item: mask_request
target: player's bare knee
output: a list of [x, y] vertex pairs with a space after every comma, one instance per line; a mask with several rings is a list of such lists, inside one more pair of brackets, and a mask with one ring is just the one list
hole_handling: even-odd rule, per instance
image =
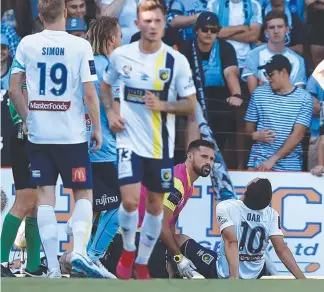
[[55, 206], [55, 186], [40, 186], [42, 187], [38, 187], [37, 193], [38, 192], [37, 206], [44, 205]]
[[37, 202], [37, 197], [34, 191], [30, 189], [25, 189], [23, 190], [17, 190], [16, 193], [15, 203], [10, 211], [10, 214], [20, 218], [24, 218], [25, 216], [29, 216], [29, 212], [31, 214], [34, 209]]
[[155, 216], [160, 215], [163, 210], [163, 194], [149, 192], [147, 197], [146, 200], [146, 210], [151, 214]]
[[178, 234], [175, 236], [175, 240], [178, 246], [180, 247], [186, 242], [190, 239], [191, 239], [190, 237], [184, 234]]
[[123, 203], [122, 203], [124, 208], [127, 212], [131, 212], [136, 210], [137, 209], [139, 204], [139, 200], [135, 197], [128, 196], [130, 197], [123, 199]]
[[75, 201], [82, 199], [84, 199], [88, 200], [92, 203], [93, 194], [92, 190], [88, 189], [90, 190], [85, 189], [79, 190], [75, 189], [74, 191], [73, 189], [73, 193]]

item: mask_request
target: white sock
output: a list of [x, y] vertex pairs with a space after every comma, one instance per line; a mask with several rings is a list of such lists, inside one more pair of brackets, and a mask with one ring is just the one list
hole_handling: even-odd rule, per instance
[[42, 243], [46, 257], [47, 261], [48, 268], [49, 270], [56, 269], [60, 269], [59, 261], [57, 257], [58, 253], [58, 227], [56, 218], [54, 208], [53, 206], [45, 205], [40, 205], [37, 210], [37, 220], [39, 232]]
[[129, 212], [125, 210], [122, 204], [121, 204], [118, 211], [119, 223], [120, 224], [123, 241], [123, 248], [128, 251], [134, 251], [136, 250], [135, 241], [136, 231], [138, 223], [139, 217], [138, 210], [136, 209], [135, 211]]
[[87, 255], [86, 250], [88, 242], [90, 238], [92, 225], [93, 213], [92, 209], [92, 205], [90, 201], [86, 199], [80, 199], [76, 201], [74, 211], [72, 217], [72, 227], [74, 244], [73, 245], [73, 251], [82, 255], [85, 256]]
[[148, 264], [148, 262], [154, 247], [160, 235], [162, 226], [163, 212], [156, 216], [154, 216], [146, 211], [141, 229], [139, 246], [138, 253], [135, 263], [140, 264]]

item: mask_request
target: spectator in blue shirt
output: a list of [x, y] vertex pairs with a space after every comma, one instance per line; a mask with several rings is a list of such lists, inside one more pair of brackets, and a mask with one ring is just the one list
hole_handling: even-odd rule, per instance
[[264, 71], [257, 68], [265, 64], [276, 54], [281, 54], [287, 58], [288, 58], [292, 66], [290, 76], [292, 84], [299, 86], [306, 86], [306, 71], [304, 59], [298, 54], [286, 47], [285, 40], [286, 34], [289, 30], [287, 16], [282, 12], [280, 12], [275, 10], [268, 13], [265, 18], [265, 31], [268, 36], [268, 43], [258, 47], [249, 52], [248, 57], [247, 55], [245, 66], [242, 73], [242, 79], [248, 83], [248, 87], [251, 94], [257, 86], [270, 82], [269, 81], [264, 74]]
[[308, 81], [306, 90], [307, 89], [313, 97], [314, 103], [313, 115], [310, 130], [311, 137], [310, 138], [308, 156], [308, 170], [314, 168], [317, 164], [317, 151], [319, 139], [320, 119], [320, 112], [321, 104], [324, 100], [324, 91], [312, 75]]
[[255, 143], [252, 147], [248, 164], [248, 168], [263, 171], [272, 170], [279, 171], [302, 171], [302, 147], [301, 142], [307, 130], [310, 126], [311, 122], [313, 107], [313, 100], [311, 96], [307, 91], [292, 84], [290, 80], [290, 75], [292, 67], [289, 61], [285, 56], [279, 54], [272, 57], [270, 61], [258, 69], [264, 69], [270, 83], [259, 87], [255, 90], [251, 98], [245, 118], [246, 124], [246, 132], [251, 136]]
[[14, 58], [16, 51], [17, 48], [20, 41], [20, 39], [14, 29], [10, 26], [4, 23], [1, 23], [1, 34], [5, 35], [8, 40], [8, 44], [10, 52], [10, 56], [13, 58]]

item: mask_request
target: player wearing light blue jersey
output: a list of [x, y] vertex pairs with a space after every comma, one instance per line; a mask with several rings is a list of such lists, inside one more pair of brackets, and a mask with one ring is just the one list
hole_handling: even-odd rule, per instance
[[[92, 240], [89, 244], [87, 250], [90, 259], [105, 273], [106, 277], [113, 278], [116, 277], [106, 270], [100, 261], [119, 227], [117, 212], [121, 200], [117, 172], [117, 158], [116, 141], [114, 135], [109, 129], [108, 122], [103, 104], [100, 101], [100, 119], [102, 126], [102, 135], [103, 143], [101, 149], [95, 153], [90, 152], [90, 156], [93, 180], [93, 205], [94, 217], [97, 217], [98, 222], [96, 231], [93, 235]], [[109, 56], [114, 49], [120, 46], [121, 42], [121, 29], [116, 18], [104, 17], [99, 20], [95, 20], [91, 25], [88, 33], [88, 37], [94, 52], [94, 60], [96, 68], [98, 80], [94, 84], [100, 100], [100, 86], [104, 73], [109, 66]], [[91, 120], [86, 112], [86, 119], [89, 147], [91, 149], [90, 141], [92, 130]], [[119, 87], [118, 83], [113, 87], [114, 97], [118, 98]]]

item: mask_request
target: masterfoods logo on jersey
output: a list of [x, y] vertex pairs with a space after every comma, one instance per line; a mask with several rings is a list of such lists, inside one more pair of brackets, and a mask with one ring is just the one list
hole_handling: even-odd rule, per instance
[[29, 106], [29, 110], [38, 111], [67, 111], [70, 107], [71, 102], [70, 101], [66, 102], [62, 101], [39, 101], [33, 100], [35, 101], [30, 101]]

